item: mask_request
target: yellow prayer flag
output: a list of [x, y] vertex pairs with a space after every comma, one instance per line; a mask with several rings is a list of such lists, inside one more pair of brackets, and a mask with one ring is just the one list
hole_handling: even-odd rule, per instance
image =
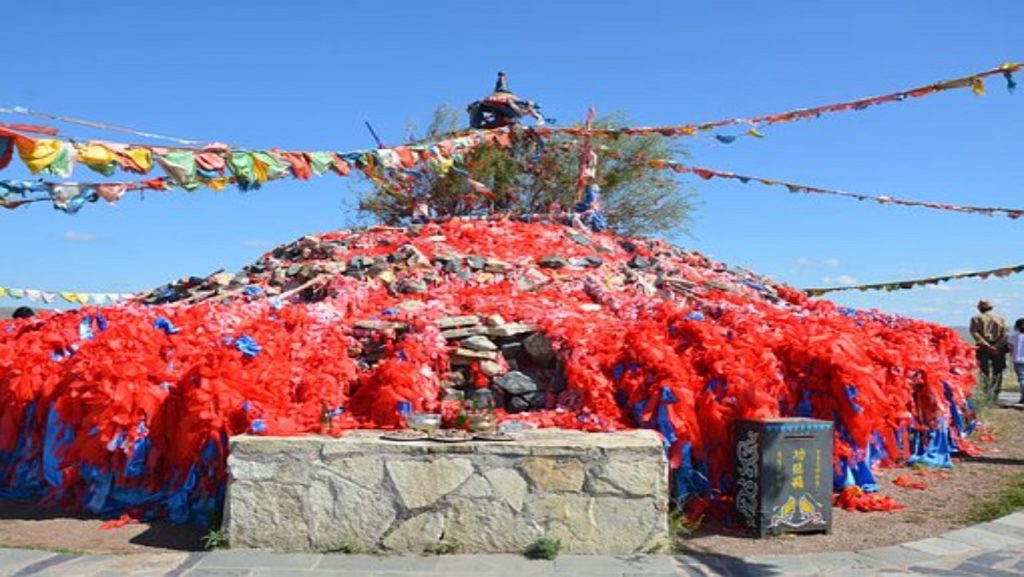
[[979, 77], [974, 77], [971, 82], [972, 91], [975, 95], [979, 96], [983, 96], [985, 93], [985, 88], [983, 80]]
[[97, 165], [102, 166], [112, 163], [116, 160], [113, 151], [101, 145], [91, 143], [77, 149], [77, 156], [79, 161], [87, 165]]
[[73, 304], [78, 304], [77, 295], [76, 293], [68, 292], [59, 292], [60, 296], [66, 301]]
[[216, 191], [220, 191], [224, 189], [229, 180], [228, 178], [215, 178], [207, 181], [206, 183], [208, 187]]
[[143, 174], [148, 173], [152, 166], [152, 154], [150, 149], [144, 148], [129, 148], [125, 154], [128, 157], [140, 168]]
[[19, 155], [22, 160], [33, 174], [39, 173], [54, 162], [61, 152], [63, 143], [59, 140], [47, 139], [41, 139], [35, 140], [27, 138], [17, 138], [15, 141], [18, 149]]

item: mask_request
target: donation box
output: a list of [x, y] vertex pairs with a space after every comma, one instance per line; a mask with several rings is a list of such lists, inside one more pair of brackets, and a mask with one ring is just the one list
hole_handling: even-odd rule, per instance
[[833, 486], [833, 428], [831, 422], [804, 418], [771, 418], [767, 419], [738, 419], [735, 425], [735, 455], [736, 477], [734, 501], [741, 525], [759, 535], [787, 533], [826, 532], [830, 529]]

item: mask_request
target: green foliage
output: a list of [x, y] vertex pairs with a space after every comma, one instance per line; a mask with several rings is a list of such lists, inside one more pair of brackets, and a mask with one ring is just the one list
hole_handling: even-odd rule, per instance
[[367, 550], [360, 544], [353, 542], [344, 542], [336, 547], [331, 549], [330, 552], [352, 555], [367, 553]]
[[442, 541], [426, 550], [426, 553], [437, 555], [452, 555], [458, 553], [461, 547], [460, 543], [456, 541]]
[[211, 529], [201, 538], [204, 548], [208, 550], [221, 549], [227, 548], [229, 545], [227, 533], [222, 529]]
[[976, 502], [965, 518], [966, 523], [974, 524], [987, 522], [1008, 515], [1024, 508], [1024, 473], [1013, 476], [1009, 484], [996, 496], [987, 500]]
[[[580, 141], [578, 137], [559, 134], [540, 140], [522, 128], [512, 131], [512, 145], [506, 148], [495, 144], [479, 145], [457, 164], [494, 193], [495, 199], [488, 200], [475, 193], [464, 175], [451, 171], [443, 175], [428, 176], [415, 183], [378, 182], [361, 200], [360, 208], [386, 223], [399, 224], [411, 214], [410, 194], [425, 199], [438, 216], [460, 215], [482, 210], [520, 214], [546, 213], [552, 203], [569, 210], [577, 203], [577, 182], [580, 170]], [[670, 172], [650, 167], [645, 160], [685, 156], [685, 150], [673, 145], [671, 139], [658, 135], [613, 136], [594, 136], [591, 147], [598, 153], [597, 182], [601, 187], [604, 212], [612, 229], [621, 234], [652, 234], [685, 227], [694, 207], [695, 193], [682, 185]], [[450, 134], [457, 123], [458, 112], [440, 106], [426, 134], [426, 140]], [[595, 127], [614, 128], [628, 125], [628, 118], [621, 113], [596, 120]]]
[[700, 520], [691, 521], [678, 509], [672, 509], [669, 513], [668, 518], [669, 534], [676, 539], [680, 539], [691, 535], [699, 529], [700, 525]]
[[552, 560], [556, 558], [560, 552], [562, 547], [562, 543], [560, 539], [547, 537], [540, 537], [534, 543], [529, 546], [525, 552], [525, 556], [530, 559], [537, 559]]

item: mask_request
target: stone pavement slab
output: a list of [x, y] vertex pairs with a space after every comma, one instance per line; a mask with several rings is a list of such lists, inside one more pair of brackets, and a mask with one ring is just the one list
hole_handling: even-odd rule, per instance
[[935, 537], [916, 541], [905, 544], [902, 546], [936, 556], [957, 556], [966, 555], [979, 552], [979, 549], [964, 543], [940, 537]]
[[58, 554], [52, 555], [45, 558], [25, 566], [12, 573], [12, 575], [19, 577], [22, 575], [35, 575], [47, 570], [51, 567], [57, 566], [77, 559], [81, 557], [80, 555], [70, 554]]
[[684, 576], [765, 577], [787, 576], [874, 577], [902, 575], [1007, 577], [1024, 575], [1024, 513], [1017, 513], [992, 522], [901, 545], [861, 551], [794, 555], [767, 555], [742, 558], [708, 554], [595, 556], [563, 555], [552, 561], [536, 561], [513, 555], [389, 556], [330, 554], [279, 554], [255, 550], [234, 550], [205, 553], [173, 553], [117, 555], [82, 555], [0, 548], [0, 577], [12, 576], [177, 577], [583, 577], [680, 577]]
[[191, 577], [252, 577], [253, 569], [229, 568], [197, 568], [188, 570], [184, 575]]
[[977, 527], [969, 527], [949, 532], [943, 535], [944, 539], [952, 540], [961, 542], [983, 550], [994, 550], [1004, 548], [1018, 548], [1024, 544], [1024, 538], [1011, 535], [1007, 532], [1003, 532], [999, 533]]
[[854, 552], [827, 552], [806, 556], [811, 563], [818, 567], [822, 575], [833, 576], [858, 575], [856, 576], [871, 575], [890, 566], [884, 562], [877, 559], [868, 557], [860, 553]]
[[677, 569], [676, 564], [672, 558], [667, 556], [645, 555], [606, 557], [608, 556], [560, 555], [554, 562], [554, 575], [592, 575], [596, 577], [607, 575], [613, 577], [619, 577], [628, 573], [639, 574], [659, 574], [676, 573]]
[[768, 556], [757, 556], [744, 559], [751, 567], [764, 574], [785, 575], [796, 577], [814, 577], [821, 573], [819, 567], [810, 561], [809, 556], [772, 555]]
[[27, 566], [42, 562], [47, 559], [54, 557], [56, 555], [50, 552], [24, 549], [2, 549], [0, 552], [0, 575], [9, 575], [13, 574]]
[[996, 523], [1020, 528], [1024, 528], [1024, 512], [1018, 512], [1003, 517], [994, 521]]
[[936, 560], [936, 556], [925, 552], [909, 548], [902, 545], [891, 546], [866, 550], [859, 552], [863, 555], [881, 562], [888, 567], [893, 568], [905, 567], [914, 564], [926, 564]]
[[234, 549], [222, 551], [213, 551], [200, 560], [196, 566], [204, 569], [215, 568], [272, 568], [313, 569], [321, 559], [323, 555], [315, 554], [281, 554], [256, 550]]
[[51, 565], [38, 571], [28, 574], [40, 577], [67, 577], [71, 576], [82, 577], [92, 577], [106, 570], [109, 563], [115, 560], [120, 556], [105, 554], [97, 554], [93, 555], [76, 555], [60, 563]]

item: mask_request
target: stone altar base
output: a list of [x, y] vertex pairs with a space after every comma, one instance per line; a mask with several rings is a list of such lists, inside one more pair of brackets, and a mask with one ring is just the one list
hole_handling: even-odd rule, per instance
[[225, 527], [232, 546], [287, 551], [322, 551], [419, 553], [428, 552], [495, 552], [520, 553], [541, 536], [561, 539], [565, 553], [616, 554], [655, 552], [668, 544], [668, 467], [659, 436], [651, 431], [592, 433], [548, 429], [524, 433], [514, 442], [473, 442], [454, 444], [431, 442], [392, 442], [379, 439], [380, 431], [355, 431], [340, 438], [239, 436], [231, 439], [228, 463], [230, 475], [225, 508]]

